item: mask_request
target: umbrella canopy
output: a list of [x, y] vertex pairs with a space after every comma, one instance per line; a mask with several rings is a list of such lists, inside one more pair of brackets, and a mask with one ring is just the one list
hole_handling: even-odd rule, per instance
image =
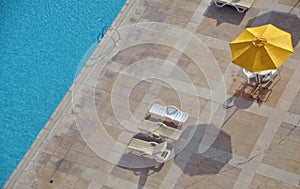
[[247, 70], [251, 72], [257, 72], [265, 70], [273, 69], [277, 69], [293, 52], [292, 42], [290, 34], [270, 24], [266, 25], [244, 29], [237, 38], [236, 38], [230, 43], [231, 55], [232, 62]]

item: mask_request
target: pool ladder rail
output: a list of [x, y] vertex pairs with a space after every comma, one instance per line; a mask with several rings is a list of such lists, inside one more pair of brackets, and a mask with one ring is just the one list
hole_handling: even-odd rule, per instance
[[[108, 54], [115, 48], [118, 41], [122, 39], [118, 30], [111, 26], [109, 27], [105, 26], [101, 29], [103, 30], [98, 34], [97, 39], [97, 44], [99, 45], [101, 42], [106, 44], [99, 47], [98, 48], [98, 56], [90, 56], [89, 59], [90, 60], [94, 61], [93, 60], [100, 60], [106, 56]], [[94, 63], [90, 63], [84, 66], [92, 66], [96, 63], [94, 62]], [[106, 38], [105, 40], [103, 39]]]
[[[111, 38], [114, 44], [115, 47], [116, 45], [116, 43], [121, 39], [120, 34], [118, 30], [111, 26], [107, 27], [109, 26], [105, 26], [101, 29], [103, 30], [98, 34], [97, 39], [98, 43], [100, 43], [104, 36], [107, 36]], [[117, 34], [117, 38], [116, 39], [112, 36], [115, 32]]]

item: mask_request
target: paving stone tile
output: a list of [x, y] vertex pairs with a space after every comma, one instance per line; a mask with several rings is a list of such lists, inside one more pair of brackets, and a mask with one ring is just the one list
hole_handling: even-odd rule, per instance
[[66, 148], [71, 148], [73, 144], [76, 140], [76, 138], [65, 135], [62, 140], [61, 143], [61, 145], [65, 147]]
[[248, 157], [250, 154], [255, 145], [257, 140], [267, 121], [267, 118], [262, 116], [247, 112], [240, 110], [238, 110], [233, 114], [223, 127], [224, 132], [225, 132], [229, 135], [231, 139], [232, 149], [232, 153], [237, 154], [244, 157]]
[[54, 183], [64, 183], [65, 181], [66, 176], [67, 178], [67, 173], [62, 172], [58, 170], [56, 170], [52, 176], [51, 179], [52, 179]]
[[264, 157], [263, 162], [272, 166], [298, 174], [300, 174], [300, 164], [298, 161], [299, 157], [300, 159], [300, 154], [297, 149], [300, 147], [299, 140], [298, 141], [300, 134], [300, 130], [297, 126], [285, 123], [281, 123], [280, 127], [272, 141], [270, 148], [267, 151]]
[[[239, 174], [240, 170], [239, 168], [235, 168], [231, 166], [226, 166], [223, 171], [222, 171], [218, 174], [213, 176], [209, 174], [203, 174], [199, 173], [193, 176], [191, 176], [187, 174], [182, 175], [179, 179], [177, 183], [178, 186], [190, 189], [193, 188], [205, 187], [210, 188], [210, 187], [218, 189], [219, 187], [220, 189], [227, 188], [233, 188], [234, 183], [237, 178]], [[198, 167], [200, 168], [198, 169], [204, 169], [202, 168]]]
[[109, 176], [108, 174], [104, 173], [101, 171], [97, 171], [89, 168], [85, 168], [82, 173], [81, 176], [83, 178], [92, 180], [98, 183], [105, 183], [107, 179]]
[[70, 175], [73, 175], [79, 177], [83, 171], [84, 168], [81, 166], [77, 164], [73, 164], [75, 165], [71, 168]]
[[65, 182], [63, 183], [64, 187], [66, 187], [73, 188], [76, 184], [79, 179], [77, 176], [69, 175], [68, 174], [65, 178]]
[[112, 137], [114, 140], [117, 140], [119, 137], [122, 131], [118, 128], [110, 126], [104, 126], [106, 133], [107, 131], [108, 136]]
[[68, 153], [69, 149], [64, 147], [59, 146], [56, 150], [54, 154], [56, 156], [60, 158], [64, 158], [67, 153]]
[[231, 62], [230, 54], [226, 51], [222, 50], [224, 51], [211, 47], [209, 48], [216, 60], [223, 74], [225, 72], [228, 66]]
[[114, 188], [110, 187], [104, 185], [102, 188], [103, 189], [112, 189]]
[[85, 150], [86, 144], [83, 140], [76, 140], [72, 145], [71, 150], [73, 150], [79, 152], [83, 150], [84, 148]]
[[48, 143], [45, 148], [45, 152], [51, 154], [52, 154], [56, 151], [57, 145], [49, 143]]
[[55, 171], [55, 168], [54, 168], [50, 166], [45, 166], [42, 171], [41, 171], [39, 176], [42, 177], [47, 178], [51, 178]]
[[76, 162], [76, 160], [78, 157], [80, 153], [80, 152], [75, 151], [71, 150], [69, 150], [65, 156], [64, 158], [67, 160], [74, 162]]
[[33, 188], [29, 186], [21, 183], [16, 183], [14, 187], [16, 189], [31, 189]]
[[32, 185], [32, 187], [36, 189], [45, 188], [47, 185], [49, 180], [46, 178], [40, 178], [42, 177], [39, 178], [35, 181], [34, 182]]
[[138, 183], [139, 179], [139, 178], [134, 175], [138, 173], [139, 172], [135, 172], [135, 168], [134, 170], [126, 169], [116, 166], [115, 165], [111, 172], [112, 175], [117, 177], [121, 179], [127, 180], [135, 183]]
[[50, 159], [51, 158], [51, 154], [49, 154], [45, 152], [38, 152], [34, 157], [34, 159], [33, 157], [34, 161], [42, 165], [46, 165]]
[[34, 162], [30, 162], [26, 168], [24, 170], [26, 173], [35, 175], [39, 175], [39, 174], [42, 170], [43, 169], [43, 165], [39, 163]]
[[94, 181], [91, 181], [88, 187], [88, 189], [97, 189], [101, 188], [101, 189], [105, 188], [105, 185], [104, 187], [102, 183], [98, 183]]
[[75, 122], [71, 125], [74, 125], [75, 127], [76, 128], [71, 128], [67, 131], [66, 135], [70, 136], [71, 137], [76, 138], [77, 142], [78, 140], [81, 141], [82, 141], [82, 138], [78, 129]]
[[[233, 40], [242, 30], [242, 29], [235, 25], [230, 23], [225, 22], [224, 23], [222, 19], [216, 20], [208, 17], [204, 17], [198, 28], [196, 32], [197, 33], [204, 35], [210, 36], [219, 39], [224, 40], [229, 42]], [[206, 27], [210, 25], [213, 26], [217, 26], [215, 27]], [[219, 18], [223, 18], [223, 14], [222, 17]]]
[[74, 163], [68, 160], [66, 160], [62, 159], [59, 163], [58, 170], [63, 171], [61, 172], [69, 173], [71, 170], [74, 164]]
[[28, 174], [24, 173], [26, 174], [21, 175], [18, 182], [19, 182], [25, 185], [31, 186], [36, 178], [37, 178], [37, 176], [32, 174]]
[[68, 186], [63, 185], [65, 184], [59, 183], [54, 182], [52, 183], [48, 183], [46, 187], [48, 188], [46, 189], [56, 189], [57, 188], [64, 189]]
[[81, 154], [80, 155], [77, 159], [76, 162], [77, 163], [82, 166], [87, 167], [88, 166], [88, 162], [89, 156], [83, 153]]
[[78, 178], [80, 179], [77, 181], [75, 186], [74, 189], [87, 189], [89, 187], [90, 181], [90, 180], [82, 178]]
[[299, 90], [296, 96], [293, 100], [292, 103], [289, 108], [289, 112], [299, 115], [300, 115], [300, 106], [299, 108], [300, 100], [300, 90]]
[[278, 189], [282, 188], [295, 189], [299, 187], [292, 186], [288, 184], [278, 181], [274, 179], [270, 178], [257, 174], [256, 173], [251, 183], [250, 184], [249, 189], [266, 188], [274, 188]]

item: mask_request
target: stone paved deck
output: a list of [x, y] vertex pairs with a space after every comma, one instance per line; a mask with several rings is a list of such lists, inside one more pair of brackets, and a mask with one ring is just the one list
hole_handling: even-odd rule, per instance
[[[241, 14], [231, 7], [217, 8], [208, 0], [128, 0], [120, 16], [112, 25], [117, 29], [111, 31], [101, 42], [60, 104], [4, 187], [17, 189], [36, 188], [96, 189], [123, 188], [212, 188], [217, 189], [300, 188], [300, 84], [300, 31], [300, 3], [296, 0], [277, 0], [255, 1], [252, 8], [245, 13]], [[246, 80], [240, 68], [230, 63], [229, 42], [233, 39], [246, 27], [261, 25], [271, 23], [291, 33], [295, 52], [281, 67], [281, 77], [256, 88], [252, 85], [245, 85]], [[140, 122], [147, 117], [147, 111], [153, 102], [175, 105], [191, 115], [186, 123], [182, 125], [182, 135], [178, 141], [168, 141], [168, 148], [172, 150], [171, 158], [161, 166], [155, 165], [154, 160], [148, 157], [140, 157], [126, 148], [130, 138], [139, 132], [138, 127]], [[117, 45], [113, 48], [113, 38]]]

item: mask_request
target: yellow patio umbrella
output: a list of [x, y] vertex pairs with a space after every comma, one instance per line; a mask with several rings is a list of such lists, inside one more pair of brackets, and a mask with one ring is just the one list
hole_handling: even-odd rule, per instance
[[233, 63], [251, 72], [258, 72], [260, 71], [279, 68], [285, 61], [293, 52], [291, 37], [289, 33], [282, 30], [270, 24], [266, 25], [244, 29], [230, 44], [231, 54], [231, 58]]

